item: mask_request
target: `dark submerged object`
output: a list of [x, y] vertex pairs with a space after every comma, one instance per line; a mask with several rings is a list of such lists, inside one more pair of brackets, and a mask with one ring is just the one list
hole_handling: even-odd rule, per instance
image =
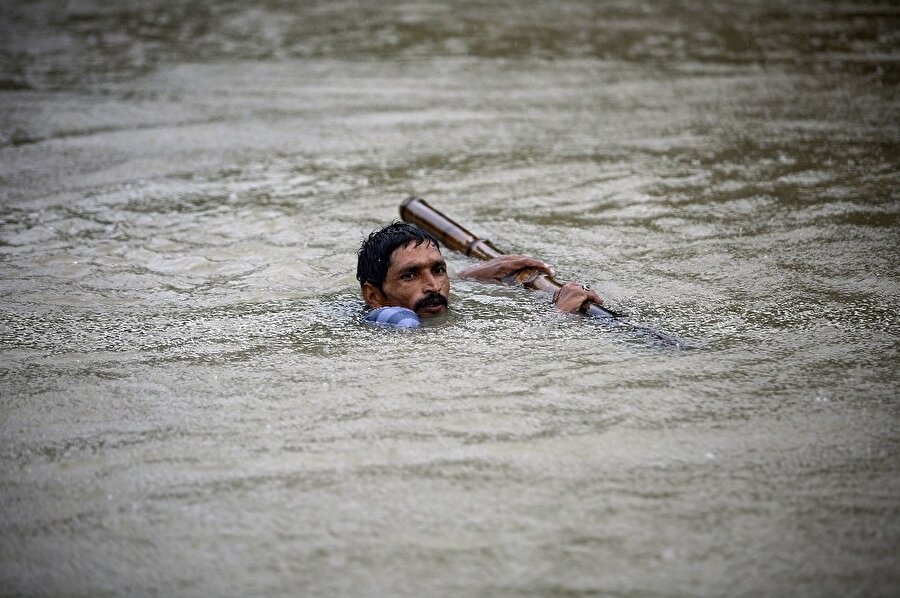
[[[422, 198], [411, 196], [401, 202], [400, 215], [403, 220], [419, 227], [434, 236], [447, 247], [479, 260], [486, 261], [505, 254], [489, 240], [479, 238], [441, 212], [432, 207]], [[688, 344], [673, 336], [629, 320], [628, 316], [591, 302], [586, 302], [581, 311], [585, 314], [613, 326], [623, 326], [669, 345], [679, 348], [691, 348]], [[524, 288], [554, 293], [564, 285], [551, 276], [534, 269], [524, 269], [503, 279], [507, 284], [522, 285]]]

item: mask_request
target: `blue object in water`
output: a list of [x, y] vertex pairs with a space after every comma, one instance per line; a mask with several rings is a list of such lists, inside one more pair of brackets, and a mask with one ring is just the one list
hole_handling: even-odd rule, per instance
[[421, 324], [419, 319], [415, 312], [407, 308], [401, 307], [381, 307], [370, 311], [363, 317], [364, 321], [381, 325], [402, 328], [418, 328]]

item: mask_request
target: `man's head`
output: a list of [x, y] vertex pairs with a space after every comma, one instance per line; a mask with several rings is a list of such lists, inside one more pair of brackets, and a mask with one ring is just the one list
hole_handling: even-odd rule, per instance
[[422, 318], [446, 311], [450, 285], [445, 261], [442, 256], [436, 239], [428, 233], [411, 224], [396, 222], [370, 234], [363, 242], [358, 253], [357, 278], [360, 283], [363, 298], [369, 307], [395, 306], [406, 307], [413, 310]]

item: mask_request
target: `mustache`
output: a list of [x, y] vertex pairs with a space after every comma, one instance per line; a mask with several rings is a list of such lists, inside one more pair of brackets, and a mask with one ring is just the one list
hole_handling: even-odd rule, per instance
[[428, 294], [417, 302], [414, 307], [414, 311], [418, 311], [420, 309], [440, 305], [447, 306], [447, 298], [437, 292], [433, 292]]

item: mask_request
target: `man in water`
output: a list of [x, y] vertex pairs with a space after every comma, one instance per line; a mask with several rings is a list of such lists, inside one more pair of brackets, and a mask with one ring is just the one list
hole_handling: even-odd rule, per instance
[[[420, 318], [433, 316], [447, 311], [450, 283], [446, 263], [439, 249], [438, 241], [430, 234], [411, 224], [396, 222], [370, 234], [363, 242], [358, 253], [357, 277], [365, 304], [372, 309], [365, 317], [367, 321], [403, 327], [418, 327]], [[458, 277], [497, 282], [524, 269], [534, 269], [552, 276], [552, 268], [543, 262], [523, 255], [504, 255], [499, 258], [470, 267], [459, 273]], [[602, 300], [593, 290], [576, 283], [566, 283], [553, 297], [554, 307], [565, 312], [578, 312], [586, 300], [601, 304]]]

